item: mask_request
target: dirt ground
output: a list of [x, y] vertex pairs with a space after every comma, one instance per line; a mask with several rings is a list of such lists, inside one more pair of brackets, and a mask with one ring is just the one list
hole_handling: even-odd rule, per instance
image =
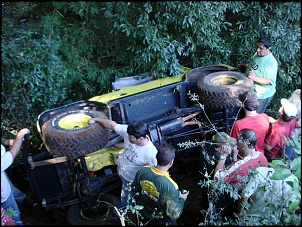
[[[68, 225], [67, 216], [68, 207], [60, 208], [53, 209], [47, 212], [43, 208], [39, 206], [31, 206], [19, 204], [19, 208], [21, 213], [21, 218], [24, 225]], [[201, 199], [200, 190], [200, 186], [198, 185], [200, 172], [195, 174], [189, 177], [181, 180], [177, 182], [180, 189], [184, 189], [189, 190], [190, 193], [186, 202], [183, 212], [181, 216], [178, 220], [178, 225], [198, 225], [201, 221], [198, 220], [198, 217]], [[28, 179], [22, 168], [15, 168], [17, 167], [7, 170], [9, 176], [12, 181], [19, 189], [28, 194], [31, 198], [35, 199], [35, 196], [31, 187]], [[99, 225], [119, 225], [119, 223], [104, 222]], [[120, 191], [118, 190], [113, 196], [117, 197]]]

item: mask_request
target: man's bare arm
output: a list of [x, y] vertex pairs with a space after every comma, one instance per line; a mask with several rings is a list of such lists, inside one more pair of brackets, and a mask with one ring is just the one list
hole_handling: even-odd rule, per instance
[[88, 124], [94, 123], [98, 123], [102, 124], [105, 128], [112, 130], [115, 130], [115, 126], [118, 124], [116, 122], [108, 119], [94, 118], [92, 118], [88, 120]]

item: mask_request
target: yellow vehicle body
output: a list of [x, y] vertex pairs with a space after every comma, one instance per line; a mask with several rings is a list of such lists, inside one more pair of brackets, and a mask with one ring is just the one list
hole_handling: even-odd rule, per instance
[[[188, 68], [183, 68], [183, 73], [177, 76], [173, 76], [159, 79], [133, 86], [125, 87], [115, 91], [105, 94], [91, 98], [89, 101], [94, 101], [101, 102], [106, 104], [110, 101], [123, 97], [128, 96], [163, 86], [178, 82], [184, 79], [184, 75], [191, 69]], [[87, 167], [88, 171], [93, 171], [91, 172], [97, 171], [108, 165], [116, 165], [114, 161], [114, 155], [122, 153], [124, 149], [113, 148], [115, 147], [108, 147], [87, 155], [85, 157]]]
[[113, 91], [109, 93], [98, 96], [92, 97], [94, 98], [89, 99], [89, 101], [95, 101], [105, 103], [107, 104], [110, 101], [127, 96], [128, 96], [139, 93], [145, 91], [157, 88], [177, 82], [181, 81], [184, 79], [184, 75], [191, 69], [188, 68], [181, 68], [183, 69], [183, 73], [177, 76], [173, 76], [159, 79], [133, 86], [125, 87], [115, 91]]

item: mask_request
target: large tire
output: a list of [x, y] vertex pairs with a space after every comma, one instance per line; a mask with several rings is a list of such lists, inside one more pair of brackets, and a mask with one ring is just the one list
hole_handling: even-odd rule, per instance
[[[209, 66], [196, 68], [191, 70], [185, 74], [185, 79], [188, 83], [187, 87], [188, 91], [192, 94], [197, 94], [198, 92], [197, 84], [199, 79], [204, 76], [209, 74], [212, 73], [220, 71], [228, 71], [228, 67], [224, 66], [218, 66], [212, 65], [214, 66]], [[195, 105], [196, 103], [194, 100], [192, 103], [190, 99], [190, 104], [188, 105]]]
[[84, 155], [94, 152], [103, 148], [105, 144], [109, 141], [110, 131], [102, 126], [101, 124], [88, 124], [88, 120], [91, 118], [96, 118], [109, 119], [104, 113], [94, 110], [70, 110], [59, 114], [53, 117], [44, 123], [42, 127], [42, 134], [43, 140], [47, 150], [54, 156], [65, 156], [70, 159], [73, 159], [78, 157]]
[[254, 86], [253, 80], [249, 79], [245, 74], [233, 71], [223, 71], [221, 72], [214, 72], [199, 78], [197, 85], [198, 89], [199, 96], [199, 100], [201, 104], [210, 109], [226, 109], [240, 107], [241, 103], [238, 98], [238, 95], [246, 91], [252, 91]]
[[209, 66], [196, 68], [191, 70], [185, 74], [186, 81], [187, 81], [190, 83], [194, 83], [195, 85], [195, 87], [197, 83], [199, 79], [199, 78], [209, 74], [212, 73], [220, 71], [228, 71], [228, 67], [224, 66], [214, 65], [213, 66]]

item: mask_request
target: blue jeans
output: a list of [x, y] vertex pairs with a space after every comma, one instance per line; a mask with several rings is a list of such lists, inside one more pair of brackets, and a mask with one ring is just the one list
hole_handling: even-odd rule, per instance
[[258, 114], [264, 113], [267, 107], [270, 103], [273, 98], [273, 96], [270, 97], [265, 99], [258, 99], [258, 109], [257, 107], [256, 111]]
[[121, 199], [120, 203], [117, 206], [118, 209], [126, 209], [127, 205], [132, 203], [133, 193], [133, 191], [131, 189], [131, 183], [133, 182], [128, 181], [124, 178], [121, 176], [120, 175], [122, 182]]
[[17, 202], [22, 203], [26, 197], [26, 196], [27, 195], [22, 192], [16, 187], [15, 187], [9, 178], [6, 172], [5, 173], [6, 175], [11, 187], [11, 191], [14, 197]]

